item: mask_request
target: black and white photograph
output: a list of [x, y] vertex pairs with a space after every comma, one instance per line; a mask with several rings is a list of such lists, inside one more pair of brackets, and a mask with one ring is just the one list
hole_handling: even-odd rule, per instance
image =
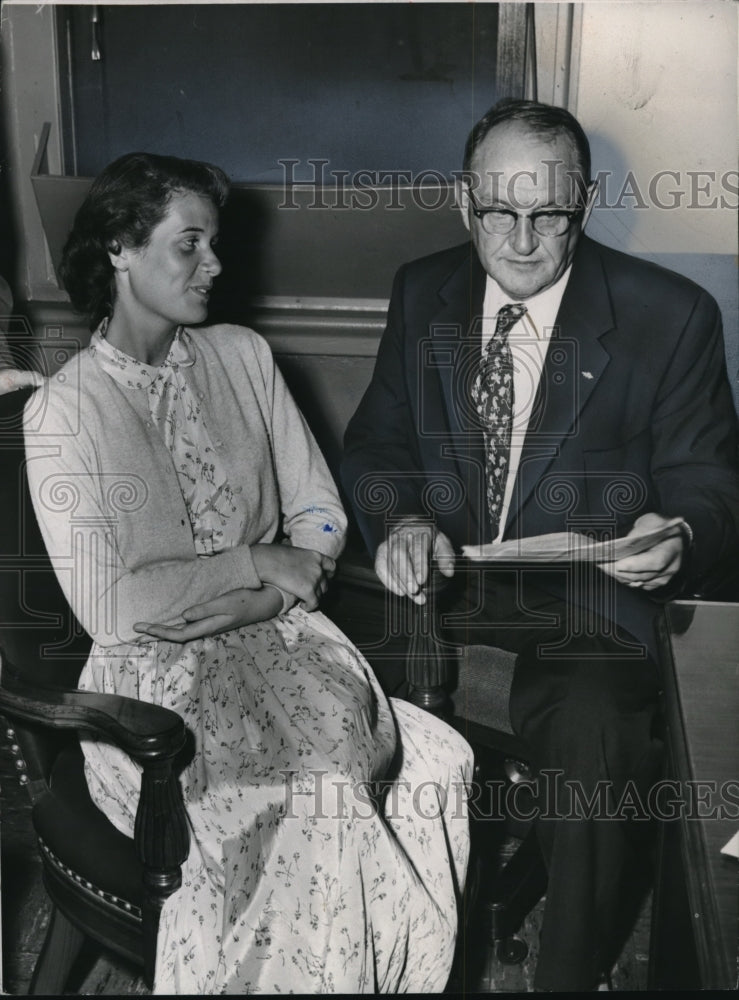
[[733, 0], [233, 2], [3, 2], [0, 18], [0, 993], [7, 995], [486, 994], [735, 990], [739, 984], [739, 281], [739, 8]]

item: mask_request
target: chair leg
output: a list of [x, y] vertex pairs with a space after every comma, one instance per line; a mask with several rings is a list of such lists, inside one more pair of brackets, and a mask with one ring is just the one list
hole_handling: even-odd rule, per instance
[[28, 995], [59, 995], [63, 993], [70, 970], [80, 952], [86, 936], [72, 924], [55, 905], [52, 911], [49, 925], [42, 949], [35, 967]]

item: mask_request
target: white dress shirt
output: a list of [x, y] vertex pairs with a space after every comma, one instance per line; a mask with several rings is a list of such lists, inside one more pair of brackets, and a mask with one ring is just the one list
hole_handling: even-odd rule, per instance
[[549, 343], [563, 294], [571, 272], [571, 265], [555, 284], [527, 300], [513, 299], [506, 295], [491, 277], [487, 276], [483, 309], [482, 332], [482, 352], [494, 334], [499, 310], [506, 304], [522, 301], [528, 311], [511, 329], [508, 337], [514, 368], [514, 391], [513, 424], [506, 486], [497, 536], [491, 541], [500, 541], [507, 518], [521, 454]]

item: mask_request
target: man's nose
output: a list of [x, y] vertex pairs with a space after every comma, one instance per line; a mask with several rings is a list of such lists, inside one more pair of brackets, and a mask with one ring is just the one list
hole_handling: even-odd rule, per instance
[[526, 256], [532, 253], [538, 245], [539, 241], [530, 218], [525, 216], [518, 216], [514, 228], [511, 233], [509, 239], [510, 244], [514, 251], [522, 256]]

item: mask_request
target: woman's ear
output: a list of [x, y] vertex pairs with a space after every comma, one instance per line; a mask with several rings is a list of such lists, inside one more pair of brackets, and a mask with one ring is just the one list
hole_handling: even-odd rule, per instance
[[118, 271], [124, 271], [128, 270], [128, 251], [121, 244], [118, 240], [111, 240], [107, 247], [109, 259], [113, 267]]

